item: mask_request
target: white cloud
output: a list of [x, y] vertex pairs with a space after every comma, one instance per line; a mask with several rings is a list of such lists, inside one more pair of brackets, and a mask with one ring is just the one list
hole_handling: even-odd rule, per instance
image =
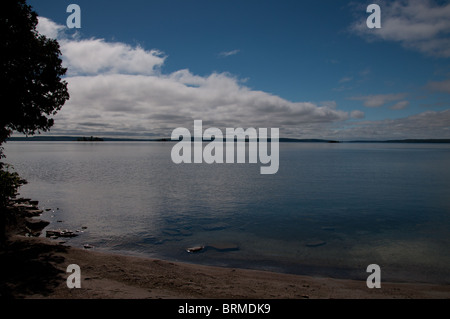
[[410, 102], [405, 100], [401, 101], [400, 101], [390, 107], [390, 109], [395, 110], [401, 110], [407, 108], [410, 104]]
[[384, 105], [389, 102], [395, 101], [403, 99], [406, 95], [405, 93], [400, 93], [396, 94], [384, 94], [374, 95], [360, 96], [352, 97], [349, 99], [354, 100], [358, 100], [363, 101], [364, 106], [372, 108], [380, 107]]
[[[376, 138], [383, 136], [390, 138], [402, 136], [407, 137], [423, 137], [428, 134], [432, 137], [450, 137], [450, 110], [439, 112], [428, 112], [399, 120], [344, 122], [350, 118], [364, 119], [364, 112], [357, 110], [347, 112], [339, 110], [336, 101], [325, 101], [318, 103], [289, 101], [278, 96], [246, 87], [240, 79], [228, 73], [215, 73], [205, 76], [199, 76], [185, 69], [166, 74], [161, 71], [167, 58], [159, 51], [145, 49], [117, 42], [112, 43], [99, 39], [74, 39], [65, 35], [62, 28], [48, 19], [40, 18], [40, 29], [48, 35], [56, 35], [61, 46], [63, 62], [69, 69], [66, 79], [71, 97], [55, 117], [55, 125], [52, 129], [52, 134], [85, 134], [101, 136], [169, 136], [174, 128], [181, 126], [191, 128], [195, 119], [202, 119], [205, 127], [279, 127], [281, 136], [309, 138], [345, 138], [345, 133], [350, 137]], [[404, 100], [406, 93], [359, 96], [351, 99], [363, 101], [364, 106], [378, 107], [390, 102], [396, 102], [393, 108], [407, 107], [408, 102]], [[444, 91], [448, 90], [448, 82], [428, 83], [429, 90]], [[342, 131], [343, 123], [347, 129]]]
[[55, 39], [57, 38], [59, 33], [63, 31], [65, 27], [54, 22], [47, 18], [39, 16], [38, 19], [37, 31], [41, 34], [44, 35], [49, 38]]
[[[95, 123], [107, 123], [109, 126], [98, 126], [99, 133], [111, 130], [124, 134], [130, 133], [143, 135], [155, 133], [156, 129], [163, 135], [168, 135], [170, 131], [179, 126], [191, 127], [194, 119], [201, 119], [206, 123], [220, 127], [270, 127], [299, 126], [310, 123], [328, 123], [347, 119], [349, 113], [333, 109], [335, 104], [328, 102], [320, 106], [307, 102], [294, 103], [262, 91], [254, 91], [238, 84], [238, 80], [226, 74], [213, 74], [204, 78], [193, 75], [187, 69], [166, 76], [156, 75], [151, 76], [119, 74], [104, 74], [92, 76], [76, 76], [67, 78], [71, 98], [55, 118], [55, 130], [76, 130], [78, 123], [92, 123], [91, 119], [95, 118]], [[188, 83], [196, 86], [186, 85]]]
[[237, 49], [234, 50], [228, 51], [224, 51], [219, 53], [219, 56], [224, 57], [226, 57], [238, 54], [241, 51]]
[[63, 59], [69, 75], [84, 74], [115, 73], [126, 74], [143, 74], [147, 75], [154, 74], [157, 69], [164, 63], [165, 59], [161, 52], [155, 50], [147, 51], [138, 46], [134, 48], [128, 45], [121, 43], [108, 43], [101, 39], [77, 40], [61, 40], [60, 42], [63, 55]]
[[361, 119], [365, 117], [365, 113], [361, 111], [357, 110], [354, 110], [353, 112], [352, 110], [350, 114], [351, 118], [357, 119]]
[[366, 16], [355, 22], [351, 27], [351, 31], [356, 33], [362, 36], [368, 40], [378, 39], [398, 42], [407, 48], [417, 50], [428, 55], [443, 57], [450, 57], [450, 3], [440, 5], [431, 0], [413, 0], [407, 1], [398, 0], [394, 1], [380, 1], [381, 13], [381, 29], [368, 29], [366, 23]]
[[[101, 39], [73, 39], [60, 32], [56, 32], [60, 27], [47, 19], [41, 19], [41, 28], [46, 29], [48, 33], [57, 34], [61, 48], [63, 63], [68, 69], [66, 80], [71, 98], [57, 114], [52, 132], [60, 134], [82, 134], [87, 131], [100, 135], [111, 135], [115, 134], [148, 136], [155, 134], [168, 136], [174, 128], [181, 126], [191, 127], [194, 119], [202, 119], [205, 125], [220, 127], [294, 127], [304, 125], [330, 123], [349, 119], [348, 112], [337, 110], [335, 101], [323, 101], [320, 105], [309, 102], [292, 102], [266, 92], [253, 90], [243, 85], [242, 81], [228, 73], [213, 73], [207, 76], [198, 76], [185, 69], [166, 74], [161, 73], [166, 57], [156, 50], [149, 51], [118, 42], [107, 42]], [[227, 53], [229, 55], [239, 52], [235, 50]]]

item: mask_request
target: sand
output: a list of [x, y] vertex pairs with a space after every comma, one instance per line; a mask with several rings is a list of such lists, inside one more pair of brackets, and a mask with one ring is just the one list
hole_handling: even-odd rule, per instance
[[[197, 299], [201, 298], [216, 299], [345, 299], [399, 298], [404, 299], [433, 299], [450, 298], [450, 285], [419, 284], [383, 282], [381, 289], [368, 289], [365, 281], [345, 280], [294, 275], [252, 270], [206, 266], [130, 256], [117, 255], [66, 246], [42, 237], [27, 237], [20, 235], [10, 236], [7, 246], [0, 251], [0, 261], [4, 269], [1, 274], [1, 297], [24, 298], [89, 299]], [[66, 271], [69, 264], [77, 264], [81, 271], [81, 288], [68, 289], [66, 281], [69, 275]]]

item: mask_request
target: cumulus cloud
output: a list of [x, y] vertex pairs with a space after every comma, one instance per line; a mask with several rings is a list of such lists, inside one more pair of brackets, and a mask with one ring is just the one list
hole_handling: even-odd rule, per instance
[[[385, 105], [386, 103], [395, 101], [403, 99], [406, 95], [405, 93], [398, 93], [396, 94], [384, 94], [374, 95], [360, 96], [352, 97], [349, 99], [354, 100], [358, 100], [363, 101], [363, 105], [367, 107], [374, 108], [380, 107]], [[408, 105], [404, 105], [405, 108]], [[405, 101], [404, 100], [403, 105]]]
[[63, 40], [60, 42], [65, 64], [68, 69], [69, 75], [84, 74], [88, 75], [101, 73], [122, 74], [143, 74], [148, 75], [153, 74], [163, 65], [165, 58], [161, 52], [156, 50], [147, 51], [140, 47], [134, 47], [121, 43], [108, 43], [101, 39], [90, 39], [86, 40], [73, 41]]
[[194, 119], [202, 119], [204, 123], [220, 127], [270, 127], [297, 126], [307, 123], [329, 123], [349, 118], [347, 112], [339, 111], [328, 104], [320, 106], [307, 102], [291, 102], [262, 91], [254, 91], [239, 85], [238, 80], [226, 74], [215, 73], [203, 78], [192, 74], [186, 70], [165, 76], [153, 76], [118, 74], [102, 74], [94, 76], [75, 76], [67, 79], [71, 98], [59, 113], [60, 118], [54, 128], [75, 130], [78, 123], [93, 123], [90, 119], [95, 118], [97, 124], [100, 120], [110, 126], [100, 126], [96, 129], [103, 133], [113, 128], [117, 132], [147, 135], [157, 130], [163, 135], [168, 135], [173, 128], [181, 126], [191, 127]]
[[428, 55], [442, 57], [450, 57], [450, 3], [439, 4], [432, 0], [412, 0], [408, 1], [400, 0], [394, 1], [380, 1], [381, 13], [381, 29], [371, 29], [367, 28], [365, 17], [355, 22], [351, 27], [351, 31], [362, 36], [368, 40], [378, 39], [398, 42], [407, 48], [416, 50]]
[[[441, 112], [426, 112], [403, 119], [380, 121], [345, 121], [351, 118], [364, 119], [365, 113], [358, 110], [348, 112], [339, 110], [336, 101], [310, 102], [306, 101], [294, 102], [266, 92], [252, 89], [243, 85], [243, 81], [229, 73], [214, 73], [204, 76], [199, 76], [186, 69], [164, 74], [163, 69], [167, 57], [159, 50], [150, 50], [118, 42], [108, 42], [102, 39], [79, 39], [65, 34], [63, 27], [41, 16], [38, 31], [57, 38], [61, 46], [63, 64], [68, 68], [67, 81], [71, 98], [55, 117], [55, 125], [52, 130], [53, 134], [85, 134], [101, 136], [135, 136], [139, 137], [170, 136], [173, 129], [180, 126], [191, 128], [195, 119], [202, 119], [204, 127], [279, 127], [281, 136], [311, 138], [342, 138], [349, 137], [378, 138], [384, 135], [388, 138], [424, 136], [425, 132], [432, 137], [449, 137], [450, 110]], [[405, 93], [357, 96], [350, 99], [362, 101], [366, 107], [379, 107], [389, 103], [395, 104], [391, 108], [400, 109], [408, 106]], [[448, 93], [449, 83], [445, 82], [429, 82], [428, 89]]]
[[[293, 102], [263, 91], [253, 90], [243, 85], [239, 79], [228, 73], [212, 73], [206, 76], [195, 75], [187, 69], [179, 70], [165, 75], [161, 70], [167, 57], [158, 50], [148, 50], [118, 42], [108, 42], [102, 39], [75, 39], [65, 35], [60, 26], [45, 18], [40, 18], [40, 29], [48, 35], [56, 35], [61, 47], [63, 63], [68, 70], [66, 79], [71, 97], [55, 118], [55, 125], [52, 131], [59, 134], [83, 134], [88, 131], [100, 135], [130, 135], [151, 136], [157, 134], [167, 137], [175, 127], [192, 127], [194, 119], [202, 119], [205, 125], [220, 127], [292, 127], [304, 125], [331, 123], [348, 119], [349, 113], [338, 110], [334, 101], [327, 101], [320, 104], [309, 102]], [[227, 56], [237, 54], [238, 50], [225, 52]]]
[[38, 19], [37, 31], [41, 34], [44, 35], [49, 38], [56, 39], [58, 36], [65, 28], [64, 26], [58, 24], [47, 18], [39, 16]]

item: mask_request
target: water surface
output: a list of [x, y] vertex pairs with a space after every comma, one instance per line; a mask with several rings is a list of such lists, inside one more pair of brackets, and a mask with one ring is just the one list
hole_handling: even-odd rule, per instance
[[[280, 169], [276, 175], [260, 175], [260, 164], [173, 164], [170, 155], [173, 143], [151, 142], [9, 142], [5, 146], [6, 160], [30, 183], [21, 189], [21, 195], [39, 200], [41, 209], [49, 208], [42, 218], [51, 222], [48, 228], [87, 229], [77, 237], [69, 240], [68, 244], [79, 247], [89, 243], [95, 249], [196, 263], [270, 270], [301, 274], [361, 279], [367, 278], [366, 267], [374, 263], [381, 266], [383, 280], [412, 281], [450, 283], [450, 161], [450, 144], [372, 144], [280, 143]], [[207, 246], [201, 253], [189, 254], [185, 249], [197, 245]], [[218, 251], [208, 246], [229, 247], [228, 251]]]

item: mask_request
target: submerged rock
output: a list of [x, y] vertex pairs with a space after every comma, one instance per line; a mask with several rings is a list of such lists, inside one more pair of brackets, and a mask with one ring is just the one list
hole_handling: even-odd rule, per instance
[[165, 229], [162, 231], [165, 235], [174, 236], [180, 235], [180, 234], [178, 230], [170, 229]]
[[207, 248], [211, 248], [221, 252], [234, 251], [235, 251], [239, 250], [239, 246], [237, 244], [231, 243], [214, 243], [209, 245], [208, 244]]
[[198, 252], [204, 249], [206, 247], [202, 246], [195, 246], [193, 247], [188, 248], [185, 250], [189, 253], [193, 253]]
[[171, 236], [190, 236], [193, 234], [189, 231], [184, 229], [167, 229], [169, 228], [162, 230], [163, 234]]
[[225, 223], [220, 222], [218, 223], [207, 224], [202, 226], [203, 230], [208, 231], [215, 231], [222, 230], [228, 227], [229, 226]]
[[309, 247], [318, 247], [326, 244], [326, 242], [321, 240], [316, 240], [318, 241], [311, 241], [306, 243], [306, 246]]
[[64, 230], [47, 230], [46, 233], [46, 237], [49, 237], [54, 238], [53, 236], [57, 237], [55, 238], [62, 237], [73, 237], [78, 236], [77, 234], [72, 231], [66, 229]]

